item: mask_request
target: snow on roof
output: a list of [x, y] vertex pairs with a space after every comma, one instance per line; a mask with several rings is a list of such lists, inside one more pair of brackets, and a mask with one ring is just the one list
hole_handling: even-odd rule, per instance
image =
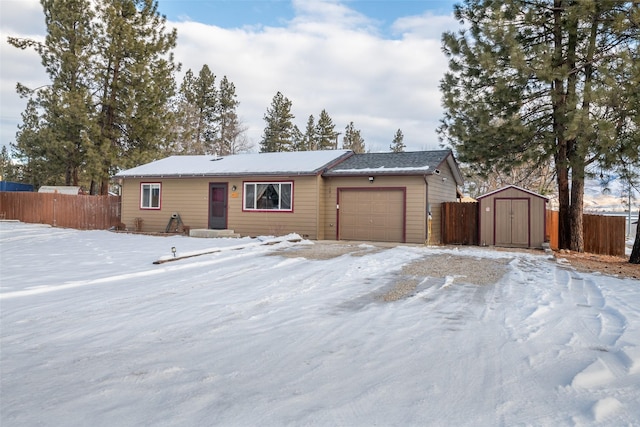
[[331, 176], [375, 173], [378, 174], [410, 174], [432, 172], [440, 165], [451, 152], [448, 150], [437, 150], [433, 151], [408, 152], [392, 153], [369, 153], [357, 154], [342, 162], [327, 171], [324, 175]]
[[367, 174], [385, 175], [426, 175], [437, 174], [444, 163], [448, 164], [455, 179], [456, 185], [463, 185], [463, 178], [456, 161], [451, 150], [438, 150], [392, 153], [368, 153], [356, 154], [337, 164], [325, 172], [322, 176], [355, 176]]
[[120, 172], [114, 176], [124, 178], [131, 177], [206, 176], [270, 175], [308, 174], [312, 175], [320, 172], [326, 167], [339, 159], [348, 157], [353, 153], [349, 150], [322, 150], [320, 151], [290, 152], [258, 153], [241, 154], [225, 156], [204, 155], [172, 156]]
[[81, 193], [81, 187], [77, 186], [41, 186], [38, 191], [40, 193], [55, 193], [71, 195], [77, 195]]

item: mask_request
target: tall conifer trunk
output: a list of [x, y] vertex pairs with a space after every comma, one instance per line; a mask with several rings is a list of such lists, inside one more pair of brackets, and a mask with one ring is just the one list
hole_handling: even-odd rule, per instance
[[636, 234], [634, 243], [632, 251], [630, 256], [629, 263], [636, 264], [640, 264], [640, 209], [638, 213], [638, 218], [636, 230]]
[[579, 252], [584, 252], [583, 225], [583, 207], [584, 185], [584, 176], [575, 176], [579, 174], [574, 168], [571, 183], [571, 195], [570, 216], [571, 220], [570, 227], [570, 236], [569, 249]]
[[[553, 114], [553, 130], [557, 147], [555, 158], [555, 162], [557, 174], [559, 213], [559, 229], [558, 242], [560, 249], [569, 249], [571, 232], [568, 152], [567, 141], [565, 136], [567, 117], [567, 100], [564, 81], [560, 76], [554, 80], [551, 91]], [[553, 67], [559, 73], [565, 63], [563, 48], [562, 0], [554, 0], [554, 17], [553, 32], [554, 44]]]

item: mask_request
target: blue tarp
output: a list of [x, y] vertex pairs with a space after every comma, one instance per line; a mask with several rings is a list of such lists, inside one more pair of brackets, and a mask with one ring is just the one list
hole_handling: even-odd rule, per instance
[[23, 191], [33, 192], [34, 190], [33, 185], [13, 182], [5, 181], [0, 181], [0, 191], [6, 191], [10, 192]]

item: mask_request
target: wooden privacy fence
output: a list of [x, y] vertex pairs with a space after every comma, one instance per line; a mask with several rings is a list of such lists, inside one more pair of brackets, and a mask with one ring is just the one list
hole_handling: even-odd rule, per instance
[[442, 239], [444, 244], [478, 245], [479, 241], [478, 224], [478, 208], [479, 204], [475, 202], [466, 203], [450, 202], [442, 203], [442, 215], [443, 221], [441, 222], [442, 230]]
[[585, 252], [599, 254], [603, 254], [617, 256], [625, 256], [625, 247], [626, 219], [621, 216], [607, 216], [583, 214], [583, 233], [585, 248]]
[[36, 223], [49, 224], [53, 226], [80, 229], [107, 229], [120, 224], [120, 196], [112, 196], [67, 195], [56, 193], [10, 192], [0, 192], [0, 217], [7, 219], [13, 219], [28, 223]]
[[[584, 251], [590, 253], [617, 256], [625, 256], [625, 233], [626, 219], [621, 216], [607, 216], [588, 214], [583, 214], [583, 229]], [[558, 247], [559, 221], [559, 212], [548, 210], [546, 216], [546, 234], [549, 238], [551, 248], [557, 251]]]
[[[608, 216], [583, 214], [583, 235], [585, 252], [616, 256], [625, 256], [625, 218], [620, 216]], [[478, 245], [479, 232], [478, 227], [478, 203], [447, 202], [442, 204], [442, 244], [473, 245]], [[545, 235], [552, 249], [558, 250], [559, 216], [557, 211], [546, 210]]]
[[559, 211], [546, 210], [545, 229], [545, 239], [550, 243], [550, 248], [554, 250], [558, 250], [559, 238], [558, 240], [559, 232]]

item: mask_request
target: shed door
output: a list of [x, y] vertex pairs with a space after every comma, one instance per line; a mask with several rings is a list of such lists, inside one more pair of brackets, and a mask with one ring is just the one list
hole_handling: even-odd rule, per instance
[[529, 246], [529, 199], [496, 199], [495, 214], [495, 245], [500, 246]]
[[338, 228], [338, 240], [353, 240], [399, 242], [404, 242], [405, 238], [405, 194], [403, 189], [343, 189], [339, 189]]

